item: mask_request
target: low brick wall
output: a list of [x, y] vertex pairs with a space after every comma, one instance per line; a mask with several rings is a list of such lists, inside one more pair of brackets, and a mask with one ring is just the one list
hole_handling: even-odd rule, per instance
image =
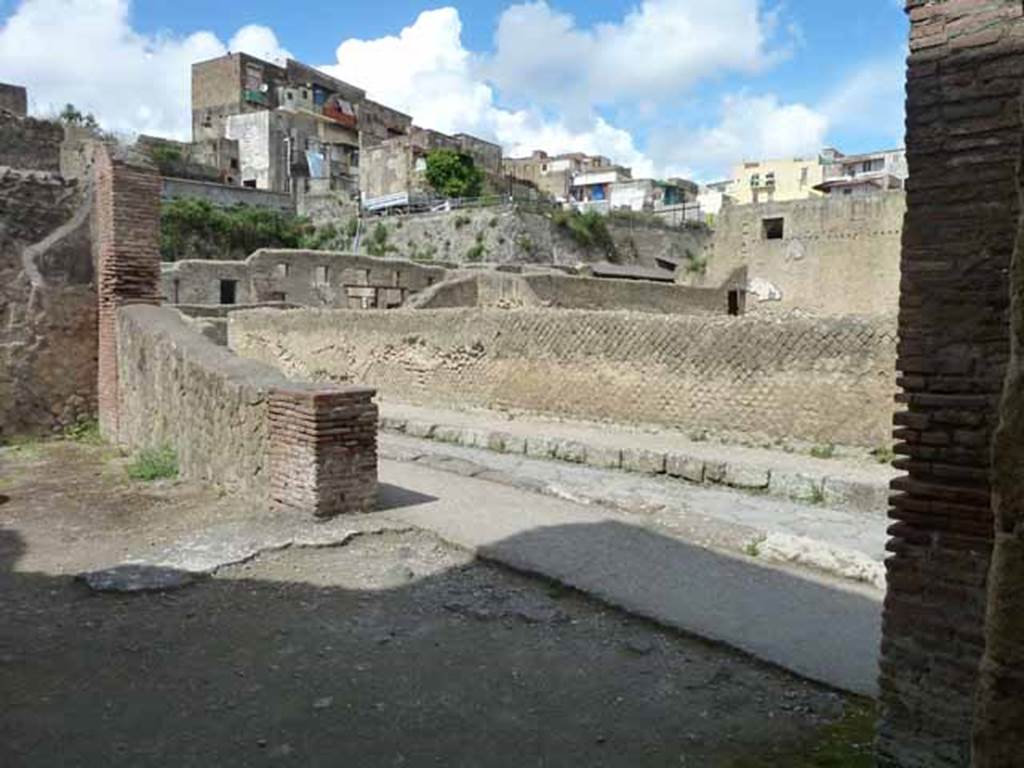
[[376, 498], [377, 476], [376, 445], [377, 415], [373, 389], [362, 387], [324, 387], [292, 382], [273, 367], [239, 357], [201, 335], [176, 310], [154, 306], [134, 305], [121, 308], [118, 315], [119, 444], [131, 449], [170, 445], [177, 453], [182, 477], [228, 485], [255, 498], [269, 499], [277, 508], [323, 516], [371, 510]]
[[120, 412], [118, 442], [131, 449], [169, 445], [177, 450], [182, 477], [235, 485], [245, 489], [266, 490], [269, 395], [271, 388], [290, 384], [284, 375], [271, 367], [238, 357], [197, 333], [174, 309], [139, 305], [121, 308], [118, 319], [118, 377]]
[[301, 310], [282, 312], [255, 310], [232, 313], [229, 318], [229, 345], [240, 354], [275, 366], [292, 377], [334, 382], [357, 382], [376, 387], [385, 395], [426, 406], [505, 408], [624, 423], [651, 423], [773, 440], [780, 439], [872, 446], [885, 445], [889, 435], [895, 382], [896, 331], [888, 322], [858, 319], [766, 319], [548, 310], [441, 309], [364, 312]]

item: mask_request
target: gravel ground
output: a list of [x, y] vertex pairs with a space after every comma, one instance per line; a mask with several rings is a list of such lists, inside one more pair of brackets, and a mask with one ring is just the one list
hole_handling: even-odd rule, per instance
[[95, 594], [70, 575], [100, 557], [130, 546], [242, 512], [229, 496], [180, 484], [139, 485], [125, 481], [117, 460], [98, 448], [61, 444], [0, 454], [0, 766], [237, 766], [290, 764], [308, 766], [731, 766], [750, 757], [792, 753], [842, 716], [850, 703], [841, 696], [725, 650], [650, 625], [564, 589], [480, 562], [424, 531], [364, 532], [335, 547], [297, 548], [264, 554], [180, 590], [128, 596]]

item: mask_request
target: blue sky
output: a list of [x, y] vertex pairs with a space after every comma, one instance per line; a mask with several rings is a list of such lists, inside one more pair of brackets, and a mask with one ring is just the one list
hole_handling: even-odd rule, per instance
[[411, 113], [418, 123], [443, 130], [467, 130], [501, 142], [511, 152], [580, 150], [605, 153], [650, 175], [682, 174], [705, 180], [727, 175], [729, 166], [746, 158], [810, 153], [825, 143], [853, 152], [902, 144], [902, 81], [908, 23], [898, 0], [561, 0], [518, 3], [483, 0], [450, 3], [391, 0], [381, 3], [250, 0], [245, 3], [201, 0], [0, 0], [0, 80], [28, 84], [32, 109], [43, 114], [68, 101], [95, 112], [103, 123], [119, 131], [187, 135], [188, 64], [236, 48], [269, 57], [292, 55], [366, 88], [371, 96]]

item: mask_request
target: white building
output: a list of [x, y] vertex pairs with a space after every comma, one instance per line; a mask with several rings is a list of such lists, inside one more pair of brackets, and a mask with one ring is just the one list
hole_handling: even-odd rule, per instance
[[829, 195], [863, 196], [883, 191], [904, 189], [908, 173], [905, 149], [895, 149], [855, 155], [845, 155], [835, 150], [825, 150], [822, 155], [824, 172], [823, 181], [814, 188]]

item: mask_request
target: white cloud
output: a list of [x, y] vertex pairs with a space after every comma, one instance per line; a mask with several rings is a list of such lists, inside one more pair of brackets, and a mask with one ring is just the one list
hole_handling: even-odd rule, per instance
[[544, 1], [510, 6], [501, 16], [495, 37], [495, 54], [486, 62], [485, 71], [505, 95], [526, 97], [535, 102], [555, 104], [564, 109], [626, 101], [631, 102], [665, 98], [684, 91], [700, 80], [732, 72], [753, 73], [771, 64], [783, 51], [771, 51], [771, 39], [777, 25], [776, 14], [761, 11], [759, 0], [646, 0], [616, 23], [602, 23], [588, 29], [580, 28], [570, 15], [554, 10]]
[[902, 143], [904, 131], [905, 93], [905, 50], [900, 50], [892, 56], [868, 61], [850, 75], [824, 102], [821, 108], [832, 124], [881, 140], [888, 140], [893, 143]]
[[816, 109], [800, 103], [784, 104], [774, 95], [754, 96], [742, 94], [724, 97], [719, 122], [696, 132], [694, 136], [674, 141], [653, 141], [651, 149], [661, 164], [674, 174], [694, 173], [705, 181], [708, 174], [724, 174], [736, 163], [746, 159], [794, 157], [816, 153], [824, 145], [829, 127], [828, 117]]
[[[184, 37], [167, 35], [146, 36], [138, 33], [129, 26], [129, 0], [25, 0], [0, 27], [0, 70], [5, 80], [26, 85], [35, 111], [41, 113], [56, 111], [68, 101], [85, 111], [94, 112], [106, 128], [126, 132], [142, 132], [187, 139], [190, 124], [189, 101], [190, 67], [193, 62], [222, 55], [229, 48], [210, 32], [200, 31]], [[229, 43], [231, 50], [244, 50], [258, 55], [277, 57], [286, 54], [270, 29], [252, 25], [241, 28]]]
[[239, 29], [228, 43], [228, 50], [244, 52], [267, 61], [282, 64], [288, 59], [293, 57], [292, 53], [281, 46], [273, 30], [266, 26], [251, 24]]
[[[696, 82], [725, 73], [756, 72], [787, 52], [773, 42], [779, 22], [778, 13], [762, 11], [763, 0], [645, 0], [616, 22], [580, 28], [573, 18], [541, 2], [512, 5], [499, 18], [493, 55], [481, 56], [464, 48], [460, 15], [452, 6], [424, 12], [398, 34], [369, 40], [347, 39], [337, 47], [337, 61], [323, 69], [367, 89], [371, 97], [412, 114], [418, 124], [448, 132], [465, 131], [500, 142], [510, 153], [580, 151], [606, 155], [642, 174], [719, 175], [744, 157], [798, 155], [818, 150], [832, 129], [846, 128], [879, 137], [879, 126], [894, 126], [893, 135], [901, 134], [903, 63], [888, 59], [869, 62], [818, 104], [787, 103], [773, 95], [742, 93], [723, 98], [717, 118], [693, 132], [673, 126], [653, 132], [642, 149], [630, 130], [595, 111], [604, 104], [642, 125], [665, 123], [665, 103]], [[68, 101], [96, 114], [105, 128], [188, 138], [190, 64], [234, 49], [276, 61], [289, 56], [270, 27], [243, 26], [226, 44], [208, 30], [186, 35], [137, 33], [129, 23], [130, 0], [23, 0], [0, 26], [0, 71], [6, 81], [26, 84], [36, 112], [55, 111]], [[787, 40], [799, 39], [791, 28]]]
[[630, 134], [599, 117], [591, 117], [585, 125], [569, 126], [562, 117], [552, 118], [535, 109], [510, 110], [499, 106], [493, 89], [477, 75], [472, 54], [463, 46], [461, 21], [457, 10], [449, 7], [421, 13], [414, 23], [396, 35], [370, 40], [348, 39], [337, 48], [337, 63], [321, 68], [337, 77], [365, 88], [371, 98], [396, 107], [414, 116], [417, 124], [447, 132], [469, 132], [500, 142], [510, 153], [519, 154], [542, 148], [550, 152], [579, 151], [609, 155], [624, 164], [632, 164], [636, 173], [651, 174], [654, 165], [637, 148]]

